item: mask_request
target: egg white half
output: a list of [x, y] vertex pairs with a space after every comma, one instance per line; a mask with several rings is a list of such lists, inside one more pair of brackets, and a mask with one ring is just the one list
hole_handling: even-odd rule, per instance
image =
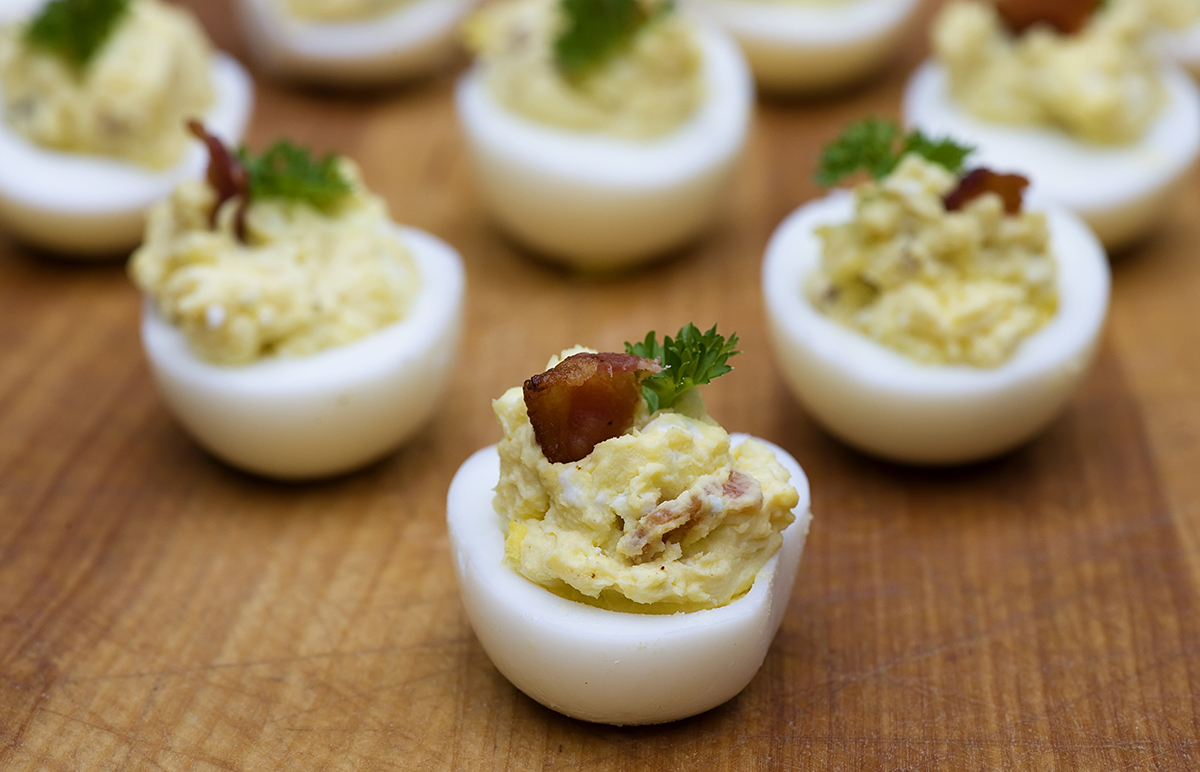
[[736, 38], [749, 62], [758, 86], [765, 91], [793, 93], [817, 92], [841, 87], [863, 78], [879, 68], [895, 52], [921, 0], [855, 0], [833, 3], [758, 2], [743, 0], [690, 0], [691, 6], [720, 24]]
[[458, 25], [477, 0], [414, 0], [379, 18], [340, 22], [320, 22], [298, 19], [289, 15], [280, 0], [237, 0], [237, 10], [253, 56], [265, 69], [280, 75], [310, 82], [342, 86], [369, 86], [408, 79], [431, 72], [448, 61], [458, 49]]
[[[142, 240], [146, 207], [166, 197], [183, 180], [203, 177], [209, 157], [200, 142], [191, 144], [181, 162], [164, 171], [154, 171], [127, 161], [83, 154], [61, 152], [40, 147], [9, 128], [0, 115], [0, 222], [0, 226], [29, 244], [69, 256], [82, 258], [109, 257], [128, 251]], [[239, 143], [252, 109], [255, 88], [247, 72], [234, 58], [218, 52], [209, 64], [216, 100], [204, 119], [207, 128], [231, 146]]]
[[[670, 615], [652, 615], [610, 611], [562, 598], [521, 576], [504, 563], [505, 523], [492, 507], [493, 490], [499, 480], [499, 458], [494, 445], [476, 452], [460, 467], [448, 489], [447, 520], [453, 558], [463, 603], [476, 636], [497, 669], [518, 689], [547, 707], [580, 720], [621, 725], [661, 723], [681, 719], [714, 708], [738, 694], [758, 671], [786, 610], [811, 518], [808, 480], [794, 458], [774, 444], [766, 443], [789, 472], [799, 495], [794, 522], [783, 531], [783, 546], [759, 571], [750, 592], [724, 607]], [[747, 434], [732, 434], [734, 445], [746, 440]]]
[[1164, 64], [1160, 74], [1169, 98], [1165, 110], [1133, 146], [1113, 147], [1083, 143], [1056, 129], [1033, 127], [1018, 127], [984, 122], [968, 114], [951, 99], [945, 67], [928, 60], [911, 77], [904, 96], [905, 122], [935, 136], [949, 136], [976, 147], [971, 163], [1026, 174], [1044, 195], [1083, 216], [1108, 249], [1117, 250], [1149, 232], [1170, 211], [1174, 197], [1200, 151], [1200, 93], [1192, 79], [1174, 65]]
[[528, 120], [495, 102], [487, 88], [479, 65], [460, 79], [456, 95], [457, 107], [474, 161], [484, 202], [499, 225], [518, 240], [550, 259], [587, 270], [618, 268], [659, 255], [694, 238], [717, 221], [747, 135], [753, 99], [752, 81], [744, 60], [733, 41], [715, 28], [697, 25], [707, 94], [697, 113], [675, 132], [658, 140], [640, 141], [566, 130]]
[[191, 435], [214, 455], [232, 465], [265, 476], [287, 479], [317, 478], [349, 471], [382, 457], [402, 443], [433, 414], [452, 372], [461, 334], [465, 280], [460, 254], [447, 244], [423, 231], [396, 226], [396, 231], [415, 259], [422, 286], [406, 318], [358, 341], [301, 358], [271, 358], [241, 367], [210, 364], [192, 353], [181, 330], [162, 319], [149, 300], [142, 314], [142, 341], [153, 372], [165, 400]]
[[814, 418], [836, 436], [859, 449], [891, 460], [919, 464], [950, 464], [970, 462], [1002, 453], [1033, 437], [1059, 413], [1093, 357], [1107, 311], [1111, 273], [1102, 247], [1083, 221], [1062, 208], [1032, 206], [1046, 213], [1057, 267], [1058, 312], [1043, 328], [1025, 340], [1010, 360], [995, 369], [922, 364], [832, 320], [814, 308], [803, 293], [803, 280], [819, 266], [822, 244], [814, 232], [818, 225], [848, 221], [854, 217], [854, 199], [848, 191], [842, 190], [798, 208], [778, 227], [765, 252], [762, 282], [769, 332], [786, 382]]
[[6, 0], [0, 6], [0, 24], [6, 24], [32, 18], [37, 12], [48, 0]]

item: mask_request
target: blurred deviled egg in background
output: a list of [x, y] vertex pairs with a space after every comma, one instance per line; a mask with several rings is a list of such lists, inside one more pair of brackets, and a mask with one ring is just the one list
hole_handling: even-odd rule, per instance
[[181, 180], [203, 176], [205, 161], [203, 150], [188, 144], [185, 121], [203, 116], [215, 132], [231, 143], [239, 139], [252, 110], [253, 82], [234, 59], [213, 50], [201, 26], [188, 12], [156, 0], [50, 0], [34, 16], [0, 26], [0, 228], [31, 245], [77, 257], [118, 255], [136, 246], [142, 234], [146, 207], [166, 196]]
[[238, 13], [252, 55], [266, 70], [281, 76], [307, 82], [339, 86], [374, 86], [413, 78], [430, 73], [448, 62], [459, 49], [458, 25], [477, 0], [236, 0]]
[[685, 4], [718, 23], [737, 39], [753, 71], [756, 83], [764, 91], [786, 93], [808, 93], [832, 90], [861, 80], [882, 67], [894, 53], [908, 31], [922, 0], [686, 0]]
[[1078, 0], [1050, 3], [1002, 0], [997, 3], [953, 0], [939, 14], [932, 29], [935, 59], [923, 65], [909, 81], [904, 100], [905, 121], [929, 133], [950, 135], [977, 148], [978, 162], [1027, 173], [1039, 191], [1082, 216], [1110, 250], [1120, 248], [1149, 233], [1172, 209], [1173, 198], [1200, 150], [1200, 94], [1191, 78], [1152, 50], [1153, 20], [1143, 2]]
[[483, 7], [467, 24], [468, 45], [477, 55], [477, 64], [460, 80], [456, 94], [458, 111], [474, 161], [484, 203], [501, 228], [523, 244], [550, 259], [584, 269], [614, 269], [651, 258], [690, 242], [720, 219], [720, 211], [746, 139], [754, 95], [750, 75], [736, 44], [718, 29], [698, 24], [661, 0], [615, 0], [601, 4], [571, 0], [501, 0]]
[[732, 699], [757, 674], [786, 610], [811, 518], [807, 480], [793, 457], [774, 445], [742, 435], [730, 435], [710, 417], [694, 386], [725, 372], [736, 341], [689, 325], [660, 344], [653, 333], [621, 353], [572, 348], [551, 359], [546, 371], [507, 391], [492, 404], [504, 432], [500, 443], [470, 457], [455, 475], [447, 499], [448, 530], [463, 604], [477, 638], [498, 670], [527, 695], [552, 709], [581, 720], [614, 724], [654, 724], [688, 717]]
[[966, 463], [1002, 453], [1033, 437], [1055, 418], [1086, 371], [1097, 346], [1108, 304], [1110, 277], [1104, 250], [1086, 225], [1066, 209], [1027, 201], [1025, 178], [982, 168], [961, 172], [968, 148], [913, 132], [902, 139], [895, 124], [871, 120], [856, 124], [826, 150], [818, 180], [828, 185], [864, 166], [876, 179], [802, 206], [780, 225], [766, 249], [762, 279], [768, 325], [785, 380], [815, 419], [837, 437], [859, 449], [891, 460], [919, 464]]
[[455, 250], [429, 234], [392, 223], [383, 201], [366, 190], [352, 161], [331, 155], [317, 161], [305, 150], [281, 141], [259, 156], [232, 153], [195, 123], [212, 154], [208, 181], [187, 181], [151, 210], [144, 243], [130, 261], [130, 274], [146, 297], [142, 319], [143, 345], [162, 394], [184, 427], [216, 457], [247, 471], [278, 478], [314, 478], [346, 472], [380, 458], [397, 447], [431, 417], [452, 371], [460, 333], [464, 288], [462, 261]]

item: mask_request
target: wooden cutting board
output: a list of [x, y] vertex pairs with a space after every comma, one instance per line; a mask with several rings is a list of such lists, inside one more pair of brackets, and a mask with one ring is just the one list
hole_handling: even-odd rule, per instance
[[[258, 148], [280, 135], [356, 158], [397, 219], [438, 234], [462, 250], [469, 276], [468, 333], [456, 376], [437, 418], [399, 453], [361, 472], [319, 484], [278, 484], [234, 472], [201, 452], [174, 423], [151, 382], [136, 335], [139, 298], [119, 264], [84, 266], [53, 261], [0, 237], [0, 768], [7, 770], [748, 769], [1024, 770], [1195, 769], [1200, 761], [1200, 328], [1195, 311], [1200, 292], [1200, 177], [1191, 174], [1160, 235], [1115, 259], [1112, 311], [1098, 360], [1064, 414], [1036, 441], [998, 460], [957, 470], [916, 470], [870, 460], [826, 436], [787, 392], [768, 347], [759, 288], [759, 266], [766, 239], [785, 213], [819, 193], [810, 179], [818, 148], [852, 118], [896, 115], [905, 76], [926, 52], [918, 33], [889, 71], [871, 85], [832, 99], [762, 102], [731, 205], [705, 241], [647, 269], [603, 280], [578, 277], [537, 262], [497, 235], [481, 209], [452, 108], [453, 71], [406, 88], [348, 96], [294, 89], [261, 79], [249, 143]], [[625, 729], [576, 723], [518, 693], [490, 664], [465, 619], [451, 570], [444, 520], [445, 490], [459, 462], [500, 436], [489, 401], [540, 368], [549, 354], [577, 342], [605, 348], [692, 320], [741, 333], [737, 371], [706, 389], [710, 411], [728, 427], [768, 438], [793, 452], [811, 478], [816, 518], [786, 618], [760, 673], [739, 697], [699, 717], [659, 727]], [[225, 0], [191, 0], [221, 48], [245, 54]]]

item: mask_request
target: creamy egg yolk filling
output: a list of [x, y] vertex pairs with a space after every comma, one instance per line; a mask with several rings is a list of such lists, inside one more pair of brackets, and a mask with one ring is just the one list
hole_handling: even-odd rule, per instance
[[414, 1], [412, 0], [275, 0], [282, 3], [289, 14], [295, 18], [319, 22], [341, 22], [370, 19], [382, 16]]
[[821, 226], [816, 232], [824, 247], [820, 267], [806, 279], [804, 291], [813, 306], [838, 322], [925, 364], [995, 367], [1007, 361], [1023, 339], [1039, 330], [1057, 311], [1056, 269], [1044, 215], [1030, 211], [1007, 216], [1000, 196], [989, 192], [970, 201], [959, 211], [946, 212], [944, 197], [958, 185], [955, 177], [944, 168], [909, 153], [890, 176], [855, 188], [855, 218], [845, 223]]
[[1143, 3], [1114, 3], [1094, 14], [1081, 31], [1066, 36], [1043, 25], [1036, 25], [1017, 37], [1010, 32], [992, 3], [955, 0], [943, 8], [933, 24], [933, 45], [937, 59], [947, 68], [953, 100], [975, 116], [986, 121], [1006, 124], [1056, 127], [1081, 140], [1092, 143], [1121, 145], [1136, 142], [1165, 106], [1166, 94], [1158, 75], [1158, 61], [1146, 43], [1153, 21]]
[[180, 184], [171, 197], [150, 209], [145, 242], [132, 257], [129, 270], [136, 284], [153, 300], [160, 314], [183, 331], [193, 352], [215, 364], [242, 365], [270, 356], [302, 357], [356, 340], [404, 318], [417, 293], [420, 282], [414, 260], [396, 235], [382, 200], [364, 190], [355, 165], [342, 158], [342, 176], [351, 183], [352, 192], [327, 213], [305, 202], [270, 199], [251, 202], [245, 214], [246, 243], [237, 238], [235, 222], [239, 199], [223, 203], [212, 228], [209, 221], [217, 195], [208, 184], [196, 181]]
[[1196, 0], [1123, 0], [1123, 2], [1135, 4], [1140, 3], [1144, 4], [1157, 22], [1173, 29], [1180, 29], [1200, 22], [1200, 3]]
[[188, 142], [184, 121], [204, 114], [215, 97], [208, 72], [212, 49], [201, 27], [189, 13], [156, 0], [134, 0], [106, 43], [80, 71], [61, 57], [24, 41], [24, 24], [0, 28], [0, 87], [3, 91], [4, 121], [15, 131], [42, 147], [61, 151], [96, 154], [129, 161], [154, 169], [163, 169], [180, 161]]
[[627, 48], [578, 79], [568, 77], [555, 65], [554, 42], [565, 24], [557, 0], [509, 0], [486, 6], [470, 19], [466, 27], [467, 44], [482, 62], [488, 90], [498, 103], [530, 120], [567, 129], [603, 133], [626, 139], [647, 140], [670, 134], [690, 118], [705, 99], [706, 90], [702, 72], [702, 54], [690, 24], [676, 12], [663, 13], [637, 32]]
[[[515, 387], [492, 403], [505, 435], [499, 444], [500, 476], [493, 503], [498, 514], [508, 521], [505, 561], [521, 575], [563, 597], [610, 610], [646, 613], [673, 613], [722, 606], [748, 592], [759, 570], [782, 544], [781, 531], [792, 522], [799, 495], [789, 482], [789, 474], [765, 445], [751, 439], [732, 448], [728, 433], [707, 416], [702, 400], [693, 389], [673, 409], [648, 415], [643, 401], [628, 432], [597, 444], [589, 455], [574, 463], [549, 463], [537, 443], [520, 387]], [[584, 349], [563, 351], [563, 358]]]

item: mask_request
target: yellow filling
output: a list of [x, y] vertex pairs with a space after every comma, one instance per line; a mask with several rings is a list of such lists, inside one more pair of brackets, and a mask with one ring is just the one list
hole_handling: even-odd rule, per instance
[[81, 73], [58, 56], [23, 43], [23, 26], [0, 28], [0, 87], [3, 91], [4, 120], [14, 130], [42, 147], [63, 151], [96, 154], [130, 161], [154, 169], [168, 168], [181, 158], [189, 140], [184, 127], [185, 120], [204, 116], [215, 95], [209, 78], [211, 47], [198, 22], [189, 13], [155, 0], [136, 0], [112, 36]]
[[1056, 127], [1084, 141], [1103, 144], [1129, 144], [1137, 141], [1160, 113], [1167, 97], [1158, 77], [1158, 62], [1145, 41], [1152, 25], [1144, 6], [1131, 3], [1116, 4], [1096, 14], [1078, 34], [1061, 35], [1041, 24], [1014, 38], [990, 3], [955, 0], [944, 8], [934, 23], [933, 42], [937, 58], [947, 67], [953, 99], [974, 115], [989, 122]]
[[1008, 360], [1022, 341], [1042, 327], [1057, 312], [1056, 270], [1044, 215], [1026, 212], [1006, 217], [1000, 197], [990, 192], [971, 201], [959, 212], [946, 212], [941, 199], [956, 186], [956, 179], [942, 167], [909, 154], [890, 177], [855, 189], [856, 217], [843, 224], [821, 226], [816, 232], [823, 244], [822, 265], [806, 280], [805, 293], [818, 311], [922, 363], [995, 367]]
[[[493, 406], [505, 433], [499, 445], [501, 474], [494, 501], [495, 510], [508, 521], [505, 562], [527, 578], [564, 597], [608, 609], [646, 613], [674, 613], [724, 605], [746, 593], [758, 572], [782, 543], [781, 531], [791, 522], [798, 497], [786, 471], [767, 447], [751, 439], [732, 449], [728, 433], [708, 417], [696, 391], [686, 394], [675, 410], [647, 415], [643, 402], [632, 429], [618, 437], [599, 443], [589, 456], [573, 464], [550, 464], [538, 447], [525, 407], [521, 387], [508, 390]], [[647, 516], [671, 508], [684, 513], [677, 527], [647, 528]], [[722, 491], [732, 476], [748, 489], [740, 498]], [[562, 352], [564, 357], [581, 349]]]
[[630, 139], [652, 139], [669, 134], [689, 119], [705, 99], [702, 56], [691, 25], [677, 13], [667, 13], [638, 32], [629, 48], [577, 81], [565, 77], [554, 63], [553, 46], [564, 22], [558, 11], [558, 0], [508, 0], [486, 6], [469, 20], [466, 30], [468, 44], [483, 64], [487, 86], [494, 98], [507, 108], [534, 121], [573, 130], [599, 132]]
[[414, 260], [393, 231], [383, 201], [365, 191], [351, 162], [343, 160], [343, 175], [353, 181], [354, 193], [329, 214], [304, 203], [270, 199], [251, 203], [246, 215], [247, 245], [240, 242], [233, 231], [237, 199], [222, 205], [215, 231], [208, 226], [215, 195], [208, 185], [197, 181], [181, 184], [169, 199], [154, 206], [150, 212], [145, 243], [131, 258], [130, 271], [135, 282], [154, 302], [165, 319], [182, 330], [195, 354], [213, 363], [240, 366], [270, 356], [301, 357], [357, 340], [403, 318], [417, 293], [419, 280]]

